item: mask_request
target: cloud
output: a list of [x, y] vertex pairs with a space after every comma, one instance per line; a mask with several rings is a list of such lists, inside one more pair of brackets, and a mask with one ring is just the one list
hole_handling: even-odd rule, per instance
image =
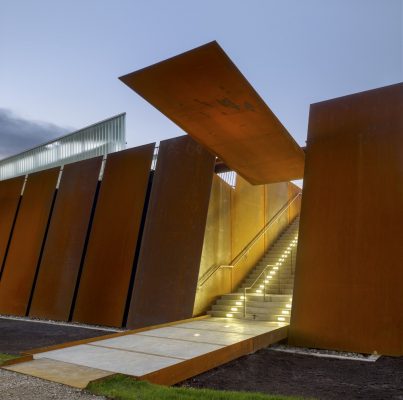
[[67, 129], [50, 123], [34, 121], [21, 118], [8, 109], [0, 108], [0, 159], [16, 154], [68, 133]]

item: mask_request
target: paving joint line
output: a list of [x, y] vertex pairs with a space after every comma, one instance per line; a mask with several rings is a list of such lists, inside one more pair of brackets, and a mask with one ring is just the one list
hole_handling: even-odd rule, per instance
[[[168, 337], [164, 337], [151, 335], [147, 335], [142, 333], [136, 333], [139, 335], [157, 338], [161, 339], [162, 338], [172, 340], [179, 340], [188, 342], [193, 343], [197, 343], [197, 344], [201, 343], [202, 344], [206, 344], [224, 347], [233, 345], [233, 344], [241, 342], [248, 339], [248, 338], [237, 341], [233, 343], [227, 344], [215, 343], [207, 342], [197, 341], [186, 339], [180, 339]], [[249, 335], [253, 337], [255, 335]]]
[[98, 345], [90, 343], [86, 345], [97, 347], [101, 347], [99, 348], [109, 349], [127, 352], [134, 353], [149, 355], [166, 358], [170, 359], [174, 359], [178, 360], [183, 361], [187, 360], [187, 358], [183, 358], [179, 357], [162, 355], [158, 354], [140, 351], [135, 350], [125, 349], [115, 347], [99, 345]]

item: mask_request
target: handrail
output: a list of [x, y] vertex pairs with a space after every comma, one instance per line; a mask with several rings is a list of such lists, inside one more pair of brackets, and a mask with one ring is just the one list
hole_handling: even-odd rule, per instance
[[286, 211], [297, 198], [301, 196], [302, 192], [299, 192], [295, 197], [287, 202], [276, 214], [249, 243], [231, 262], [231, 265], [236, 266], [241, 260], [250, 250], [253, 246], [267, 231], [282, 215]]
[[229, 265], [214, 265], [207, 270], [206, 272], [198, 281], [197, 287], [198, 289], [205, 285], [205, 284], [219, 269], [226, 268], [231, 268], [231, 273], [232, 270], [242, 259], [250, 250], [253, 246], [268, 230], [283, 214], [297, 199], [301, 196], [302, 192], [300, 192], [286, 203], [257, 234], [231, 262]]

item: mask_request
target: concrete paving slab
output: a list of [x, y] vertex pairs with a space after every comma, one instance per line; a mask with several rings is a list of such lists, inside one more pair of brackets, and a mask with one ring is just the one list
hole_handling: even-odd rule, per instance
[[175, 326], [165, 327], [139, 333], [139, 335], [170, 338], [172, 339], [185, 340], [193, 342], [206, 343], [220, 345], [230, 345], [245, 340], [254, 336], [255, 335], [229, 332], [223, 332], [191, 329], [185, 328], [178, 328], [176, 324]]
[[33, 376], [47, 380], [64, 384], [81, 389], [86, 387], [90, 381], [102, 378], [113, 374], [109, 371], [104, 371], [99, 369], [86, 367], [58, 361], [44, 358], [35, 360], [9, 366], [3, 368], [7, 370]]
[[91, 345], [96, 346], [100, 346], [144, 353], [168, 357], [177, 358], [184, 360], [199, 356], [221, 348], [224, 346], [218, 345], [194, 342], [172, 339], [164, 337], [157, 337], [134, 334], [125, 336], [93, 342]]
[[127, 351], [89, 345], [79, 345], [71, 347], [37, 354], [33, 358], [38, 359], [46, 358], [60, 361], [118, 373], [126, 374], [134, 376], [141, 376], [154, 371], [182, 362], [183, 360], [141, 353], [136, 353]]

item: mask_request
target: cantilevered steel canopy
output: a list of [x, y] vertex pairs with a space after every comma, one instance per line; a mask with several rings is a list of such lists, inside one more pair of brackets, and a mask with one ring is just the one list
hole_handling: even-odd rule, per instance
[[264, 184], [303, 178], [304, 160], [304, 153], [285, 128], [218, 44], [215, 41], [169, 59], [124, 76], [120, 79], [184, 130], [252, 184]]

